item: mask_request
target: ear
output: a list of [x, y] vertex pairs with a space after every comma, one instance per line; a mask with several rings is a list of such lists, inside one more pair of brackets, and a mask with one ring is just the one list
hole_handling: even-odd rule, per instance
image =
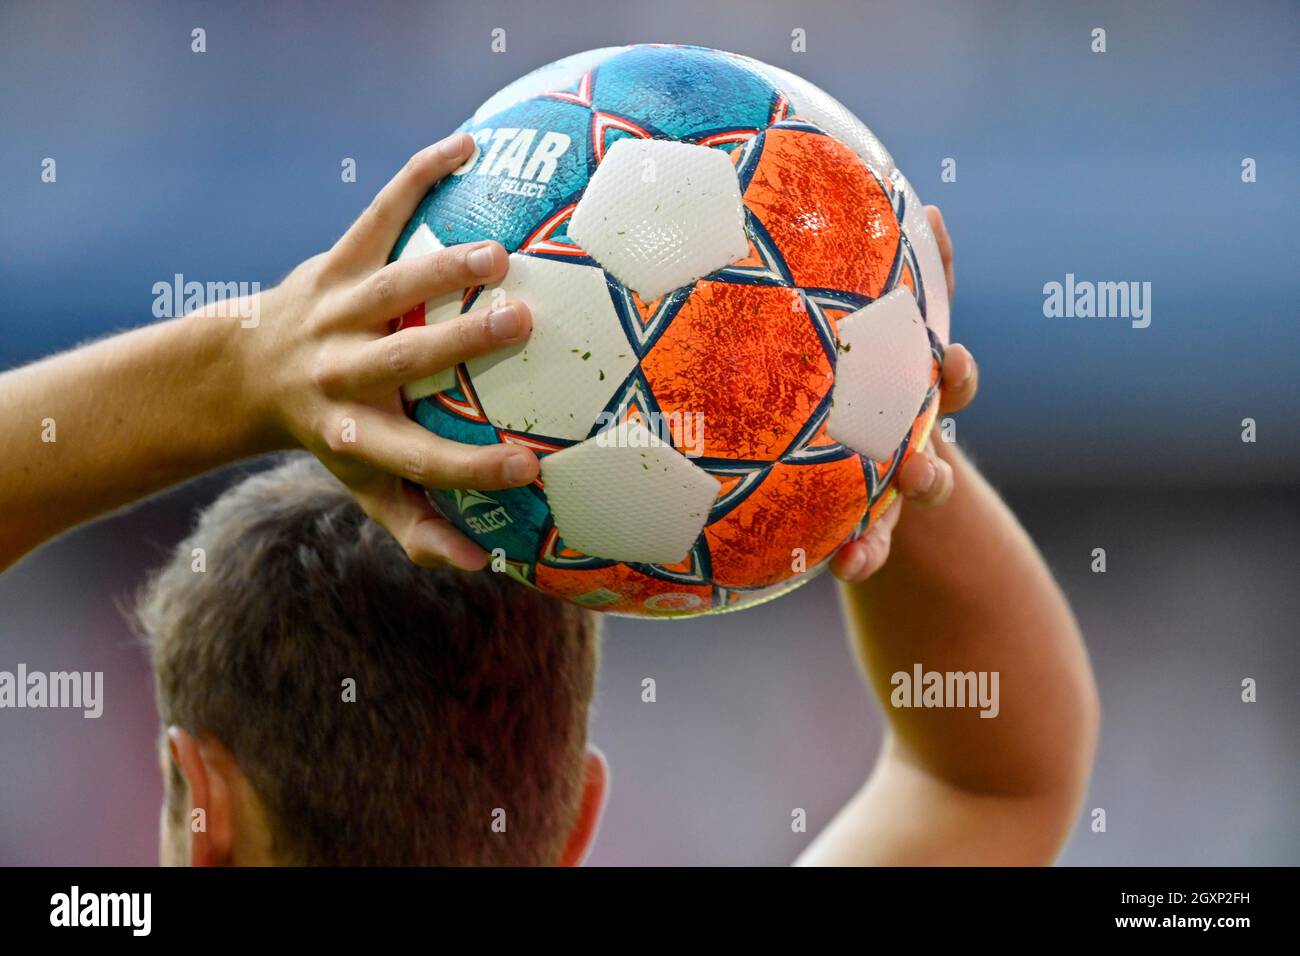
[[170, 754], [188, 785], [190, 811], [182, 822], [182, 838], [188, 836], [190, 848], [189, 858], [192, 866], [221, 866], [230, 864], [233, 856], [234, 826], [233, 788], [228, 777], [232, 762], [224, 758], [224, 747], [214, 742], [202, 742], [183, 728], [173, 726], [168, 728], [167, 735]]
[[608, 792], [608, 766], [604, 755], [596, 748], [588, 746], [585, 760], [581, 804], [564, 850], [559, 860], [560, 866], [579, 866], [588, 854], [595, 836]]

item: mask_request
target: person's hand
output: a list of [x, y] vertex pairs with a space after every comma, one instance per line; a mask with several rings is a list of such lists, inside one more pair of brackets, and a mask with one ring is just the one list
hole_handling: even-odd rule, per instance
[[399, 387], [494, 349], [520, 342], [532, 331], [529, 310], [519, 301], [502, 301], [447, 322], [389, 333], [392, 321], [425, 300], [455, 290], [500, 282], [509, 267], [505, 248], [494, 242], [463, 244], [428, 255], [386, 263], [397, 238], [429, 188], [469, 158], [474, 141], [461, 132], [414, 155], [331, 250], [302, 263], [279, 286], [260, 295], [257, 326], [239, 330], [243, 388], [251, 393], [250, 410], [271, 433], [274, 447], [306, 447], [346, 484], [367, 514], [390, 531], [417, 564], [449, 563], [465, 569], [483, 568], [488, 554], [434, 511], [419, 487], [494, 489], [525, 485], [537, 477], [539, 465], [534, 453], [514, 445], [471, 446], [440, 438], [405, 416]]
[[[892, 533], [899, 519], [904, 500], [915, 506], [930, 507], [941, 505], [951, 494], [953, 486], [952, 470], [948, 463], [933, 452], [932, 444], [928, 441], [926, 446], [917, 450], [902, 467], [896, 479], [897, 500], [864, 535], [843, 545], [834, 556], [830, 566], [833, 574], [845, 581], [862, 581], [878, 571], [888, 558]], [[963, 345], [953, 343], [946, 348], [941, 372], [939, 410], [941, 414], [959, 412], [974, 399], [978, 385], [978, 370], [972, 355]], [[950, 301], [955, 289], [952, 261], [952, 246], [939, 208], [927, 205], [926, 211], [941, 253]]]

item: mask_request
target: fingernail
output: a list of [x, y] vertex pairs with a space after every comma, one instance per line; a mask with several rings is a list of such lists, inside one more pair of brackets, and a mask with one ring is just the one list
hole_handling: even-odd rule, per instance
[[926, 475], [914, 494], [924, 495], [929, 493], [933, 488], [937, 480], [937, 469], [932, 461], [927, 458], [925, 460]]
[[503, 470], [504, 476], [507, 482], [513, 484], [520, 484], [530, 480], [532, 473], [532, 464], [529, 459], [533, 456], [526, 453], [520, 453], [513, 455], [506, 459]]
[[521, 326], [520, 316], [513, 304], [507, 304], [492, 310], [489, 314], [489, 326], [493, 335], [498, 339], [509, 340], [518, 336]]
[[439, 153], [447, 158], [453, 158], [460, 155], [465, 151], [467, 134], [462, 132], [453, 134], [445, 138], [437, 147]]
[[466, 260], [468, 266], [472, 273], [480, 277], [486, 277], [492, 272], [494, 261], [493, 249], [489, 246], [483, 246], [469, 253]]
[[968, 360], [966, 373], [958, 384], [958, 387], [963, 387], [971, 381], [974, 375], [975, 369], [975, 361], [968, 351]]

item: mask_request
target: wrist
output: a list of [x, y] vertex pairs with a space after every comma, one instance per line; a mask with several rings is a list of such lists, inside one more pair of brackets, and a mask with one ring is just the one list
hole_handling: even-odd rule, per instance
[[289, 447], [292, 443], [279, 427], [271, 397], [273, 374], [258, 360], [265, 349], [259, 348], [266, 337], [262, 324], [266, 292], [223, 302], [191, 314], [177, 321], [184, 324], [180, 332], [192, 345], [191, 357], [194, 363], [196, 412], [208, 417], [215, 429], [214, 437], [223, 451], [222, 457], [235, 460]]

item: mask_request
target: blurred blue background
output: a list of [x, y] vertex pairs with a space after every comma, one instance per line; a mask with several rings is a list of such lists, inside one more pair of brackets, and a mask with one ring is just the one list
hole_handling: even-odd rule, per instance
[[[1110, 833], [1079, 831], [1064, 857], [1070, 863], [1300, 863], [1296, 678], [1300, 525], [1296, 293], [1300, 20], [1294, 3], [709, 3], [666, 1], [628, 6], [599, 3], [69, 3], [0, 4], [0, 369], [151, 319], [152, 284], [172, 278], [275, 282], [297, 262], [329, 245], [412, 151], [450, 131], [492, 92], [530, 69], [580, 49], [652, 40], [730, 48], [802, 74], [838, 97], [878, 133], [925, 201], [942, 205], [958, 253], [954, 333], [982, 362], [981, 400], [959, 419], [958, 436], [1023, 517], [1074, 600], [1095, 659], [1107, 717], [1090, 806], [1109, 808]], [[789, 806], [808, 807], [814, 831], [866, 775], [881, 723], [848, 664], [830, 582], [820, 581], [763, 612], [677, 626], [611, 621], [593, 735], [613, 761], [613, 797], [594, 863], [782, 863], [805, 839], [788, 833]], [[99, 722], [59, 713], [0, 712], [0, 863], [147, 863], [155, 857], [155, 731], [148, 674], [114, 607], [228, 477], [208, 479], [54, 543], [0, 579], [0, 667], [104, 669], [110, 700]], [[1152, 283], [1152, 323], [1043, 317], [1043, 285], [1069, 272], [1081, 279]], [[637, 697], [643, 675], [673, 687], [672, 701], [648, 710]], [[1236, 703], [1243, 676], [1262, 679], [1260, 704]], [[1110, 573], [1089, 574], [1090, 550], [1108, 547]], [[190, 52], [192, 28], [206, 29], [207, 53]], [[40, 181], [43, 158], [57, 160], [57, 184]], [[1090, 52], [1092, 28], [1106, 29], [1107, 52]], [[357, 160], [357, 183], [340, 181], [343, 158]], [[1240, 441], [1245, 417], [1258, 421], [1258, 442]], [[506, 53], [490, 52], [492, 29], [506, 30]], [[1256, 161], [1258, 182], [1242, 183], [1243, 158]], [[956, 159], [956, 182], [940, 181], [943, 159]], [[807, 52], [791, 52], [794, 29], [806, 30]]]

